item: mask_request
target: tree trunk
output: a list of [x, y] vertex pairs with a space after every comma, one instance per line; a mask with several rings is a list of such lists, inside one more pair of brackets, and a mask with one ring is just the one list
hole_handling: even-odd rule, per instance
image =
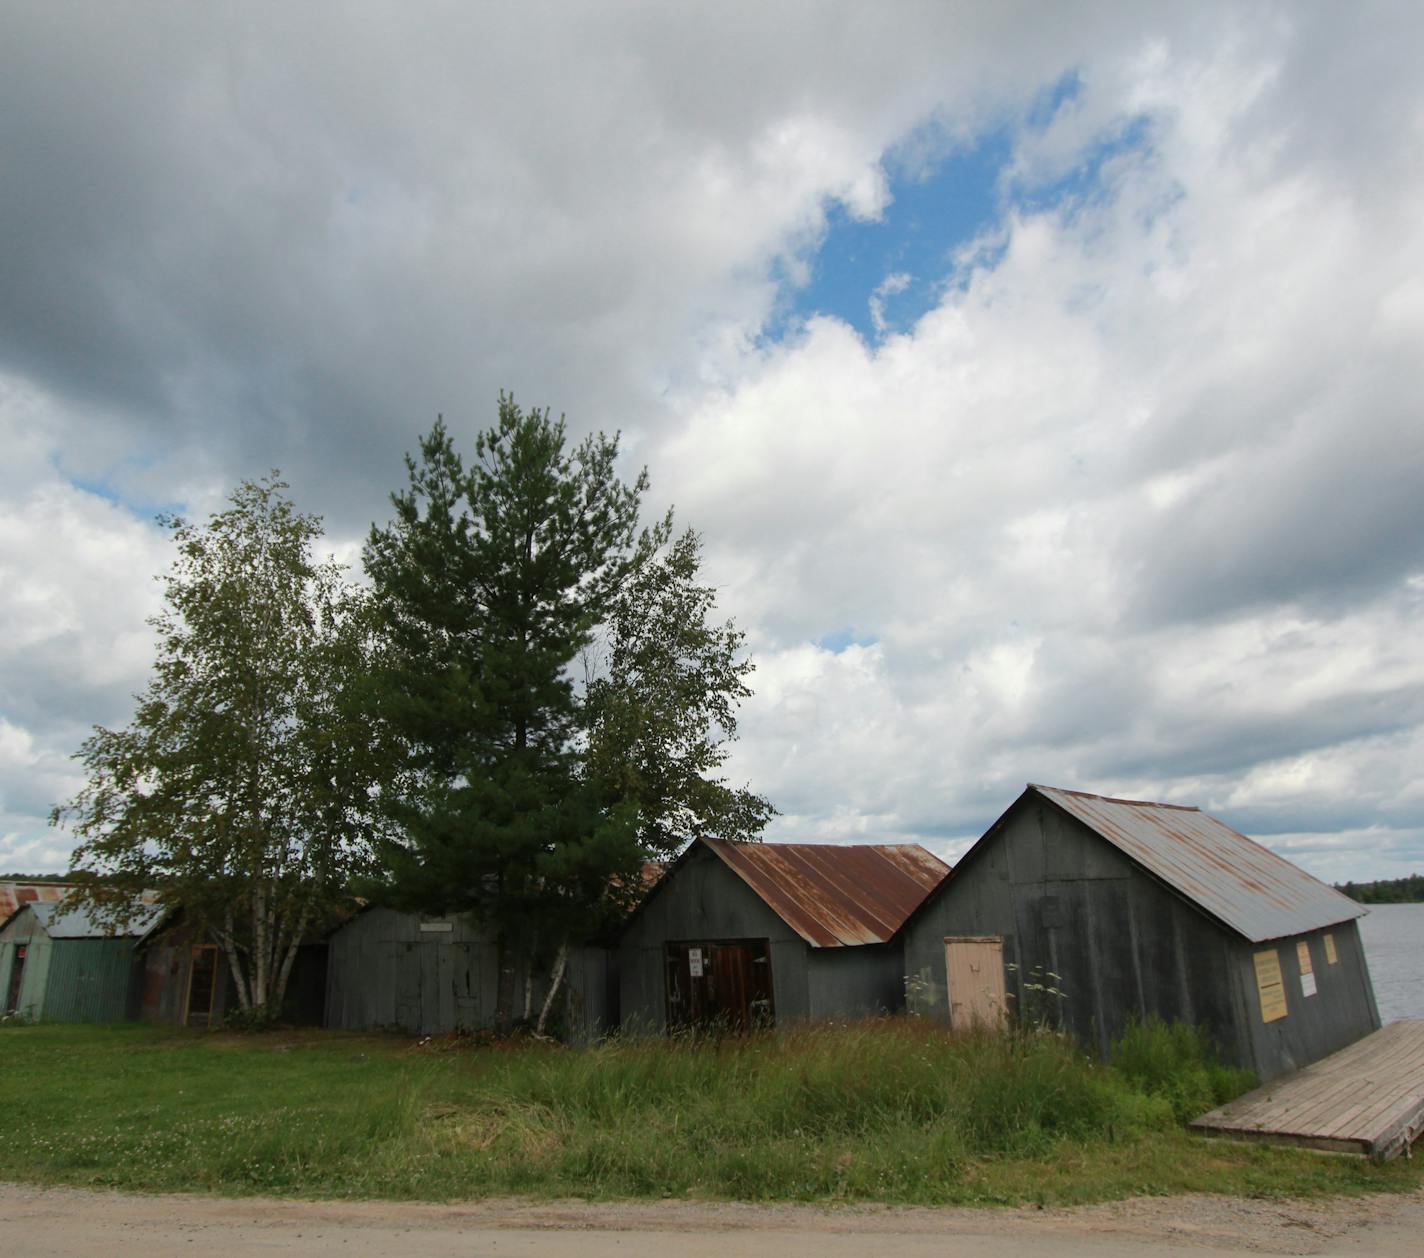
[[230, 906], [225, 912], [224, 931], [220, 934], [219, 939], [228, 960], [230, 969], [241, 1007], [246, 1010], [251, 1008], [250, 993], [247, 982], [243, 974], [239, 956], [234, 937], [233, 911]]
[[522, 1022], [527, 1026], [532, 1019], [534, 958], [537, 950], [537, 932], [530, 940], [526, 953], [525, 960], [524, 992]]
[[498, 1035], [507, 1035], [511, 1028], [516, 981], [516, 949], [508, 930], [500, 930], [496, 941], [497, 959], [497, 977], [494, 1028]]
[[279, 1015], [282, 1009], [290, 975], [304, 935], [309, 918], [309, 910], [304, 908], [299, 916], [277, 973], [272, 1000], [272, 1010]]
[[552, 970], [549, 989], [543, 1004], [535, 1030], [537, 1035], [545, 1035], [548, 1021], [566, 974], [568, 951], [567, 943], [561, 943]]
[[253, 955], [252, 966], [253, 1006], [254, 1010], [266, 1008], [269, 996], [268, 933], [268, 906], [262, 885], [259, 881], [253, 890]]

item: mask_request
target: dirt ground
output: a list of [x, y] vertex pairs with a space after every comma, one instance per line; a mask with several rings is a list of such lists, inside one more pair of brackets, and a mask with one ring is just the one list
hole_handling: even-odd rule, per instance
[[1024, 1249], [1065, 1258], [1125, 1258], [1129, 1255], [1219, 1252], [1247, 1254], [1374, 1255], [1380, 1258], [1417, 1258], [1424, 1233], [1424, 1192], [1322, 1202], [1260, 1202], [1218, 1197], [1147, 1198], [1065, 1210], [940, 1210], [861, 1207], [827, 1208], [674, 1202], [604, 1204], [494, 1200], [458, 1205], [371, 1202], [351, 1203], [124, 1195], [0, 1184], [0, 1246], [9, 1258], [74, 1258], [78, 1255], [147, 1258], [213, 1253], [228, 1258], [281, 1254], [329, 1258], [385, 1258], [396, 1255], [567, 1258], [607, 1254], [627, 1258], [732, 1258], [764, 1254], [782, 1258], [955, 1258], [1023, 1258]]

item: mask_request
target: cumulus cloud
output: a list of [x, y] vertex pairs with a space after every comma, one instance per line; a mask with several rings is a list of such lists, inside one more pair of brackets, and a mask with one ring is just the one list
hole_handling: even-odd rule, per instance
[[[497, 389], [568, 412], [574, 428], [622, 428], [628, 453], [707, 538], [710, 570], [760, 662], [734, 769], [782, 806], [781, 837], [922, 839], [953, 855], [1031, 780], [1204, 804], [1333, 876], [1424, 864], [1424, 803], [1407, 770], [1424, 734], [1424, 500], [1417, 347], [1424, 332], [1420, 38], [1388, 9], [1204, 6], [1147, 20], [1136, 6], [834, 6], [430, 8], [420, 21], [393, 7], [117, 5], [86, 10], [12, 4], [0, 72], [0, 197], [0, 433], [13, 455], [1, 470], [0, 865], [65, 849], [41, 822], [87, 724], [119, 722], [144, 675], [163, 536], [144, 520], [156, 506], [209, 511], [237, 480], [280, 465], [347, 555], [400, 473], [399, 455], [440, 410], [463, 436], [488, 419]], [[995, 221], [927, 275], [894, 270], [870, 293], [874, 345], [837, 319], [793, 313], [833, 215], [875, 224], [893, 203], [897, 176], [994, 134], [1006, 145]], [[888, 317], [887, 300], [912, 285], [940, 295], [911, 327]]]
[[[1397, 798], [1395, 756], [1416, 742], [1424, 712], [1424, 660], [1416, 644], [1424, 514], [1424, 438], [1407, 344], [1424, 333], [1397, 264], [1424, 244], [1418, 221], [1396, 211], [1421, 190], [1418, 170], [1393, 194], [1340, 178], [1340, 152], [1301, 140], [1288, 40], [1268, 56], [1235, 40], [1209, 53], [1157, 45], [1102, 67], [1043, 129], [1025, 131], [1009, 180], [1036, 187], [1109, 150], [1091, 195], [1067, 195], [1046, 209], [1011, 200], [993, 236], [962, 251], [960, 280], [911, 332], [870, 348], [841, 323], [811, 320], [799, 341], [754, 354], [735, 393], [694, 403], [659, 460], [676, 468], [690, 511], [705, 519], [733, 595], [765, 633], [765, 669], [816, 677], [803, 642], [840, 623], [874, 635], [886, 665], [873, 699], [846, 682], [847, 707], [883, 738], [817, 713], [802, 725], [790, 708], [768, 708], [742, 761], [749, 767], [814, 741], [814, 752], [779, 766], [796, 827], [819, 834], [830, 812], [817, 787], [833, 780], [840, 808], [849, 792], [896, 837], [960, 833], [945, 848], [962, 847], [1027, 778], [1206, 804], [1268, 834], [1314, 827], [1333, 836], [1330, 862], [1296, 840], [1293, 850], [1322, 869], [1385, 859], [1371, 848], [1369, 819], [1394, 818], [1391, 867], [1424, 854], [1424, 810]], [[1112, 151], [1130, 119], [1143, 138]], [[1384, 114], [1359, 120], [1374, 133], [1391, 125]], [[889, 808], [877, 782], [894, 781]]]

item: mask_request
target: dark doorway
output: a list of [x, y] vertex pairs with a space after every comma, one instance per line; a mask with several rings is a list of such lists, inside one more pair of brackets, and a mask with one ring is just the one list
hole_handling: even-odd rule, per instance
[[12, 1013], [18, 1009], [20, 992], [27, 951], [27, 946], [23, 944], [17, 944], [15, 950], [12, 966], [7, 997], [3, 1012]]
[[216, 945], [194, 945], [192, 949], [187, 1001], [184, 1022], [188, 1026], [207, 1026], [211, 1024], [218, 977], [218, 951]]
[[741, 1032], [774, 1023], [774, 1006], [768, 941], [762, 938], [724, 941], [675, 942], [666, 945], [667, 995], [667, 1020], [669, 1029], [704, 1028]]

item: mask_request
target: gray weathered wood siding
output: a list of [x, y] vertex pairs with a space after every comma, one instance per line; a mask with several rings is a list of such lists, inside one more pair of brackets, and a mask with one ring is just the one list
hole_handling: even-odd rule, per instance
[[[449, 930], [423, 930], [420, 915], [372, 907], [330, 935], [327, 956], [326, 1025], [349, 1029], [396, 1028], [419, 1035], [486, 1029], [493, 1025], [497, 985], [497, 951], [491, 935], [460, 915], [440, 920]], [[566, 1019], [570, 1038], [584, 1042], [609, 1030], [607, 955], [604, 949], [583, 948], [570, 951]], [[547, 990], [549, 957], [534, 958], [534, 1006], [536, 1014]]]
[[[1028, 1015], [1057, 1018], [1084, 1041], [1104, 1051], [1130, 1017], [1151, 1015], [1208, 1025], [1226, 1053], [1239, 1056], [1238, 1019], [1231, 1008], [1231, 943], [1210, 922], [1156, 883], [1140, 875], [1131, 862], [1077, 822], [1040, 800], [1031, 799], [1014, 813], [1001, 833], [958, 872], [907, 926], [903, 945], [915, 1011], [948, 1023], [944, 937], [958, 935], [1002, 935], [1008, 992], [1013, 1006]], [[1065, 993], [1061, 999], [1033, 990], [1035, 984], [1055, 987]]]
[[[1235, 950], [1233, 977], [1254, 1068], [1263, 1081], [1311, 1063], [1345, 1047], [1380, 1027], [1380, 1019], [1357, 922], [1351, 921], [1307, 934], [1255, 944], [1242, 940]], [[1287, 1015], [1268, 1023], [1262, 1020], [1255, 976], [1254, 953], [1267, 949], [1277, 950], [1286, 995]], [[1315, 995], [1304, 995], [1297, 946], [1301, 941], [1309, 946], [1316, 989]], [[1332, 935], [1338, 960], [1333, 966], [1327, 962], [1323, 937]]]
[[807, 950], [809, 1017], [818, 1020], [842, 1020], [874, 1016], [897, 1011], [904, 1007], [903, 954], [900, 944], [881, 944]]
[[725, 864], [706, 848], [695, 850], [665, 876], [665, 880], [634, 917], [619, 940], [618, 957], [622, 1026], [626, 1033], [666, 1031], [666, 945], [671, 942], [726, 941], [741, 939], [768, 940], [776, 1023], [853, 1018], [894, 1010], [903, 1005], [903, 964], [899, 943], [813, 949]]
[[[1007, 989], [1013, 1005], [1030, 1015], [1060, 1016], [1064, 1026], [1102, 1053], [1131, 1018], [1159, 1017], [1207, 1027], [1225, 1061], [1250, 1068], [1265, 1080], [1349, 1043], [1379, 1026], [1355, 924], [1332, 927], [1340, 962], [1324, 975], [1323, 931], [1311, 935], [1321, 993], [1301, 1004], [1294, 940], [1254, 946], [1157, 881], [1081, 823], [1041, 799], [1029, 798], [1008, 816], [1001, 831], [960, 868], [906, 926], [902, 940], [913, 1011], [948, 1023], [944, 938], [957, 935], [1002, 935]], [[1265, 946], [1278, 946], [1290, 1000], [1291, 1017], [1268, 1025], [1261, 1022], [1251, 953]], [[1061, 1000], [1029, 989], [1034, 981], [1061, 989]]]
[[670, 942], [768, 939], [776, 1022], [810, 1017], [808, 945], [733, 872], [709, 850], [702, 847], [670, 871], [628, 925], [618, 944], [618, 966], [622, 1028], [627, 1033], [664, 1032], [667, 1025], [666, 944]]

